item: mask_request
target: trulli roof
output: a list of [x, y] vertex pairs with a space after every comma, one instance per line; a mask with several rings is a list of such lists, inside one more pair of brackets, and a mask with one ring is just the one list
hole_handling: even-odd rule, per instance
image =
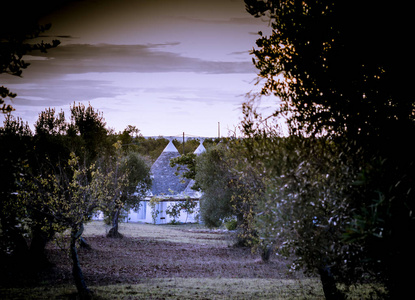
[[151, 172], [153, 176], [153, 182], [151, 191], [153, 196], [174, 196], [183, 192], [186, 188], [189, 183], [188, 179], [181, 178], [181, 175], [176, 175], [177, 169], [176, 167], [170, 167], [170, 160], [173, 158], [180, 156], [180, 155], [173, 143], [170, 141], [161, 154], [154, 163], [151, 168]]
[[206, 151], [205, 147], [203, 146], [203, 142], [200, 143], [200, 144], [194, 152], [194, 154], [198, 155]]

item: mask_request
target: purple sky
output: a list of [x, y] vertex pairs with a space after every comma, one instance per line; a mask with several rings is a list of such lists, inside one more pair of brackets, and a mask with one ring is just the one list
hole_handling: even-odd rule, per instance
[[183, 133], [200, 136], [216, 136], [218, 121], [221, 125], [221, 133], [226, 136], [241, 120], [241, 104], [245, 99], [245, 94], [255, 88], [254, 81], [256, 74], [249, 51], [254, 47], [258, 31], [269, 32], [268, 24], [246, 13], [243, 0], [102, 0], [85, 0], [74, 2], [43, 19], [45, 23], [52, 23], [52, 28], [46, 34], [45, 41], [58, 37], [62, 43], [58, 48], [50, 50], [47, 54], [35, 53], [25, 59], [32, 64], [23, 73], [23, 78], [0, 75], [0, 82], [18, 94], [13, 103], [16, 116], [20, 116], [31, 125], [36, 121], [39, 112], [50, 106], [68, 111], [71, 104], [80, 102], [91, 105], [103, 113], [108, 126], [120, 132], [128, 125], [135, 125], [143, 135], [179, 135]]

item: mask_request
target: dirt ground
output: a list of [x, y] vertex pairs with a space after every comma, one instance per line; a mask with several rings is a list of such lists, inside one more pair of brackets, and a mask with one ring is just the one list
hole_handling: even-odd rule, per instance
[[[302, 272], [296, 273], [288, 272], [289, 261], [273, 254], [269, 262], [264, 263], [258, 254], [252, 253], [250, 249], [234, 247], [234, 234], [225, 230], [208, 230], [202, 226], [194, 224], [178, 225], [156, 225], [129, 223], [120, 225], [120, 232], [125, 236], [121, 239], [112, 239], [104, 237], [109, 229], [103, 222], [94, 221], [88, 224], [83, 235], [92, 249], [79, 248], [79, 258], [87, 286], [93, 291], [94, 299], [100, 300], [127, 299], [302, 299], [325, 299], [319, 278], [306, 278]], [[71, 272], [72, 264], [68, 254], [67, 236], [63, 235], [54, 243], [49, 243], [47, 247], [48, 258], [52, 264], [49, 268], [32, 270], [24, 265], [18, 266], [12, 262], [5, 263], [10, 267], [0, 266], [0, 299], [78, 299]], [[374, 296], [379, 289], [371, 286], [364, 286], [353, 290], [350, 299], [378, 299]]]
[[[137, 284], [146, 279], [153, 278], [243, 278], [282, 279], [298, 278], [299, 274], [294, 275], [287, 272], [287, 260], [274, 255], [269, 262], [264, 263], [258, 254], [253, 254], [249, 248], [240, 248], [232, 246], [232, 234], [225, 231], [212, 231], [196, 225], [178, 225], [174, 226], [141, 224], [121, 224], [120, 232], [125, 236], [121, 239], [114, 239], [106, 238], [105, 234], [108, 229], [102, 222], [94, 222], [87, 226], [84, 235], [92, 249], [79, 248], [79, 257], [87, 285], [99, 286], [114, 284]], [[72, 283], [71, 264], [65, 245], [65, 238], [61, 238], [61, 248], [55, 243], [51, 243], [47, 250], [49, 259], [53, 267], [41, 273], [20, 275], [18, 281], [23, 285], [50, 285]]]
[[[109, 239], [103, 235], [90, 234], [86, 238], [92, 249], [80, 249], [79, 256], [86, 281], [92, 285], [102, 285], [118, 283], [139, 283], [142, 278], [186, 278], [191, 277], [202, 278], [215, 277], [238, 278], [287, 278], [292, 276], [287, 273], [287, 261], [281, 258], [274, 257], [267, 263], [263, 263], [258, 254], [253, 254], [249, 248], [239, 248], [232, 246], [232, 237], [226, 232], [211, 231], [185, 226], [159, 226], [140, 224], [129, 224], [120, 230], [125, 235], [122, 239]], [[71, 269], [70, 262], [65, 253], [53, 247], [50, 251], [50, 259], [58, 268], [62, 275], [61, 280], [65, 280]]]

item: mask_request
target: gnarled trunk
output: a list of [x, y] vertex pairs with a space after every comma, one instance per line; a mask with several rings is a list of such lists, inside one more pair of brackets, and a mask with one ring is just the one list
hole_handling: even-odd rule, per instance
[[88, 288], [86, 285], [83, 274], [81, 269], [77, 252], [76, 244], [77, 240], [81, 237], [84, 229], [83, 224], [79, 226], [72, 227], [71, 236], [70, 248], [70, 252], [72, 260], [73, 265], [72, 272], [75, 284], [79, 295], [81, 299], [91, 299], [92, 292]]
[[272, 246], [268, 245], [266, 245], [261, 248], [261, 258], [263, 262], [268, 262], [270, 258], [273, 251]]
[[112, 238], [121, 238], [124, 236], [118, 232], [119, 215], [120, 213], [121, 208], [117, 208], [113, 213], [112, 218], [112, 227], [109, 231], [107, 235], [107, 237]]
[[32, 232], [32, 239], [30, 245], [30, 257], [33, 265], [43, 267], [47, 267], [53, 265], [49, 261], [45, 252], [46, 245], [53, 237], [54, 232], [44, 232], [41, 228], [35, 227]]
[[345, 298], [344, 294], [337, 289], [335, 280], [332, 274], [331, 275], [330, 267], [326, 266], [323, 266], [318, 270], [322, 284], [325, 297], [328, 300], [340, 300], [345, 299]]

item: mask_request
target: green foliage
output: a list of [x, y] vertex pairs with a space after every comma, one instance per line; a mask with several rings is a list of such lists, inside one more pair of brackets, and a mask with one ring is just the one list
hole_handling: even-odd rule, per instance
[[[1, 178], [0, 183], [0, 258], [2, 262], [13, 257], [15, 262], [26, 266], [30, 263], [40, 265], [45, 261], [44, 251], [47, 243], [54, 238], [55, 234], [70, 229], [70, 251], [73, 262], [73, 273], [76, 286], [81, 293], [88, 293], [80, 266], [76, 248], [83, 231], [83, 224], [89, 220], [95, 210], [112, 212], [112, 223], [118, 223], [118, 217], [123, 207], [136, 207], [140, 198], [144, 196], [151, 184], [150, 168], [147, 162], [136, 153], [127, 153], [123, 151], [121, 141], [117, 142], [113, 135], [108, 134], [103, 116], [90, 105], [86, 107], [82, 104], [71, 106], [71, 119], [68, 123], [63, 112], [57, 114], [55, 110], [50, 108], [40, 113], [35, 126], [35, 136], [30, 130], [28, 124], [7, 114], [3, 125], [0, 129]], [[115, 142], [115, 147], [110, 147], [111, 142]]]
[[99, 166], [100, 171], [100, 175], [98, 179], [101, 187], [99, 193], [99, 198], [101, 199], [103, 212], [110, 217], [111, 223], [115, 231], [118, 231], [118, 220], [120, 212], [124, 205], [122, 197], [122, 191], [127, 189], [129, 185], [129, 173], [122, 170], [122, 169], [126, 170], [126, 161], [122, 159], [122, 146], [120, 141], [119, 141], [113, 145], [115, 149], [115, 156], [110, 158], [109, 160]]
[[[48, 174], [48, 176], [40, 176], [21, 178], [20, 183], [21, 189], [18, 193], [24, 207], [29, 210], [29, 217], [32, 210], [42, 215], [50, 221], [42, 226], [49, 226], [55, 231], [59, 232], [68, 228], [77, 227], [89, 220], [92, 211], [100, 205], [101, 181], [103, 175], [99, 170], [95, 170], [94, 166], [86, 167], [80, 163], [79, 159], [72, 153], [68, 163], [68, 171], [63, 168], [58, 168], [54, 174]], [[29, 221], [32, 222], [38, 222], [37, 218]]]
[[175, 203], [174, 205], [170, 204], [168, 208], [166, 210], [166, 214], [170, 216], [170, 217], [174, 219], [170, 222], [173, 224], [179, 223], [178, 222], [176, 219], [180, 217], [180, 213], [182, 208], [181, 207], [180, 203]]
[[[69, 183], [74, 171], [68, 163], [74, 154], [81, 161], [83, 166], [87, 171], [85, 180], [91, 180], [93, 161], [86, 161], [86, 150], [85, 145], [94, 145], [89, 152], [104, 155], [105, 148], [100, 147], [106, 143], [106, 134], [103, 119], [91, 106], [86, 109], [83, 105], [73, 106], [72, 123], [67, 123], [63, 112], [56, 114], [55, 109], [47, 109], [39, 114], [39, 117], [35, 124], [35, 136], [31, 132], [28, 125], [10, 115], [6, 115], [4, 125], [0, 130], [1, 147], [0, 147], [2, 158], [1, 167], [1, 198], [0, 217], [4, 239], [15, 244], [19, 242], [22, 249], [27, 247], [20, 237], [31, 234], [32, 240], [30, 244], [30, 251], [42, 252], [44, 247], [57, 230], [55, 216], [59, 211], [59, 204], [54, 205], [55, 212], [49, 212], [48, 197], [56, 197], [63, 192], [57, 188], [58, 184], [51, 182], [52, 178], [58, 178], [63, 190]], [[89, 135], [85, 133], [88, 127], [105, 134]], [[17, 199], [17, 195], [21, 195], [26, 192], [30, 201], [23, 201], [23, 198]], [[78, 129], [84, 127], [82, 135]], [[34, 193], [31, 199], [30, 193]], [[43, 197], [40, 191], [44, 192]]]
[[[415, 241], [411, 232], [415, 227], [412, 213], [415, 208], [413, 197], [414, 176], [415, 172], [413, 155], [414, 149], [409, 137], [415, 133], [415, 125], [413, 111], [415, 107], [408, 77], [401, 80], [404, 69], [411, 57], [406, 44], [407, 27], [405, 13], [408, 9], [398, 5], [379, 5], [375, 8], [369, 3], [322, 1], [257, 1], [245, 0], [249, 12], [256, 17], [265, 15], [270, 21], [272, 32], [268, 37], [260, 33], [257, 43], [257, 48], [252, 51], [254, 64], [259, 69], [259, 80], [262, 90], [244, 106], [245, 117], [243, 128], [247, 135], [256, 138], [266, 135], [269, 123], [279, 116], [287, 119], [290, 133], [308, 137], [326, 136], [329, 147], [311, 148], [314, 156], [305, 155], [308, 150], [294, 147], [299, 156], [293, 159], [289, 152], [285, 156], [270, 152], [271, 162], [279, 166], [282, 172], [270, 173], [271, 186], [281, 188], [270, 197], [290, 201], [293, 209], [313, 201], [314, 205], [310, 209], [317, 219], [312, 222], [306, 213], [308, 224], [303, 221], [296, 223], [296, 235], [301, 236], [308, 231], [316, 233], [314, 227], [331, 229], [307, 237], [307, 245], [294, 236], [290, 242], [298, 251], [301, 244], [308, 248], [300, 253], [310, 267], [319, 261], [345, 258], [344, 248], [349, 255], [348, 264], [360, 268], [386, 283], [392, 297], [399, 298], [411, 283], [403, 276], [405, 267], [413, 268], [415, 264], [413, 254]], [[255, 97], [265, 95], [277, 96], [280, 102], [271, 115], [262, 117], [255, 108]], [[348, 276], [348, 268], [335, 275], [344, 279]], [[329, 205], [329, 215], [321, 217], [317, 212], [325, 212]], [[386, 42], [395, 45], [391, 50], [383, 47]], [[264, 159], [261, 163], [268, 167], [270, 163]], [[295, 211], [289, 211], [288, 216], [296, 216]], [[308, 202], [303, 202], [303, 195], [309, 197]], [[287, 164], [277, 163], [282, 158]], [[391, 20], [386, 25], [385, 19]], [[298, 159], [298, 164], [291, 164]]]
[[124, 203], [124, 207], [127, 209], [135, 209], [139, 207], [140, 200], [145, 197], [152, 184], [152, 180], [150, 174], [150, 169], [151, 167], [149, 162], [137, 152], [131, 152], [122, 158], [124, 162], [121, 167], [121, 173], [127, 174], [128, 178], [128, 183], [122, 191], [122, 195], [121, 197]]
[[230, 220], [225, 222], [225, 225], [226, 229], [231, 231], [232, 230], [236, 230], [237, 226], [237, 221], [236, 219], [232, 219]]
[[141, 200], [150, 188], [152, 181], [150, 175], [150, 165], [137, 153], [131, 152], [127, 154], [120, 140], [114, 144], [115, 154], [110, 157], [102, 157], [100, 160], [100, 169], [104, 171], [105, 175], [101, 183], [101, 190], [103, 201], [103, 211], [113, 227], [113, 231], [115, 235], [119, 236], [118, 231], [118, 224], [121, 220], [120, 215], [124, 211], [138, 208]]
[[199, 141], [194, 139], [189, 139], [184, 142], [184, 144], [183, 145], [183, 141], [179, 141], [176, 139], [172, 141], [174, 145], [178, 150], [181, 155], [186, 155], [194, 152], [198, 146], [199, 145]]
[[138, 152], [142, 155], [150, 158], [151, 162], [154, 162], [160, 155], [169, 142], [167, 139], [161, 137], [154, 139], [156, 138], [149, 138], [147, 139], [142, 136], [137, 136], [133, 141], [137, 146], [137, 152]]
[[177, 176], [181, 174], [182, 177], [189, 179], [195, 179], [196, 173], [196, 159], [197, 155], [193, 153], [187, 153], [187, 154], [179, 156], [170, 160], [170, 166], [172, 167], [176, 167], [177, 172], [174, 172]]
[[217, 227], [221, 225], [223, 218], [230, 217], [234, 214], [232, 207], [231, 201], [233, 193], [229, 186], [233, 177], [226, 164], [225, 155], [225, 146], [221, 145], [207, 150], [207, 151], [196, 158], [196, 185], [202, 190], [203, 194], [200, 200], [200, 206], [201, 218], [205, 225], [209, 227]]
[[139, 134], [140, 130], [135, 126], [129, 125], [124, 129], [124, 131], [119, 133], [118, 136], [118, 140], [120, 140], [122, 144], [123, 148], [123, 149], [126, 154], [130, 152], [136, 151], [138, 150], [138, 146], [136, 140], [139, 136]]
[[[291, 129], [306, 133], [327, 133], [365, 138], [391, 133], [391, 129], [412, 123], [411, 118], [413, 106], [408, 102], [409, 88], [397, 79], [398, 64], [403, 66], [410, 56], [406, 56], [403, 46], [387, 50], [383, 46], [392, 32], [400, 32], [394, 37], [396, 41], [404, 36], [405, 28], [401, 26], [403, 21], [401, 6], [378, 5], [375, 10], [372, 5], [359, 3], [357, 12], [354, 4], [331, 1], [309, 1], [301, 3], [290, 1], [254, 1], [246, 0], [246, 4], [249, 12], [255, 15], [266, 15], [269, 19], [273, 30], [270, 36], [260, 35], [257, 41], [257, 48], [253, 50], [254, 62], [259, 71], [259, 76], [264, 79], [262, 94], [273, 94], [283, 101], [277, 113], [291, 112], [287, 116], [291, 125]], [[393, 20], [393, 24], [384, 24], [384, 18]], [[350, 16], [354, 16], [352, 24], [348, 21]], [[398, 85], [401, 89], [395, 89]]]
[[[269, 147], [276, 147], [275, 151], [284, 152], [285, 160], [273, 162], [275, 169], [268, 168], [267, 193], [263, 200], [259, 202], [258, 208], [257, 225], [264, 242], [269, 245], [276, 243], [279, 247], [277, 251], [283, 254], [294, 252], [297, 258], [296, 265], [303, 267], [310, 273], [318, 273], [320, 269], [327, 265], [334, 266], [332, 272], [338, 272], [337, 276], [343, 274], [346, 280], [355, 271], [353, 257], [353, 247], [341, 242], [344, 229], [350, 221], [349, 209], [350, 203], [350, 184], [356, 175], [347, 163], [339, 158], [341, 152], [337, 145], [324, 139], [304, 139], [290, 138], [279, 141], [278, 145], [269, 145]], [[291, 151], [292, 147], [296, 151]]]
[[[187, 215], [194, 213], [197, 206], [197, 201], [188, 197], [183, 201], [182, 199], [174, 204], [169, 206], [166, 210], [166, 214], [168, 214], [172, 219], [173, 217], [172, 223], [175, 224], [177, 223], [176, 219], [180, 217], [181, 211], [184, 211]], [[186, 219], [185, 224], [187, 221], [187, 216]]]
[[[21, 76], [23, 70], [27, 68], [30, 64], [23, 60], [23, 56], [34, 51], [38, 51], [45, 52], [49, 49], [56, 47], [61, 43], [57, 40], [54, 40], [50, 43], [34, 43], [29, 41], [38, 37], [50, 28], [50, 24], [43, 26], [38, 25], [29, 18], [18, 18], [20, 23], [16, 26], [16, 20], [10, 20], [8, 16], [3, 16], [0, 22], [0, 73], [8, 74], [14, 76]], [[16, 94], [12, 92], [6, 87], [0, 85], [0, 111], [4, 113], [10, 112], [14, 110], [13, 106], [5, 103], [5, 99], [9, 98], [11, 100], [16, 97]], [[6, 15], [10, 15], [14, 16], [15, 14], [3, 7], [3, 11], [8, 12]], [[18, 9], [21, 13], [21, 8]]]
[[261, 179], [251, 166], [247, 165], [247, 160], [240, 159], [245, 155], [246, 150], [240, 140], [236, 139], [234, 140], [224, 141], [216, 146], [208, 148], [206, 152], [198, 156], [196, 160], [196, 184], [203, 193], [200, 203], [200, 212], [202, 221], [209, 227], [217, 227], [221, 225], [225, 219], [235, 217], [237, 218], [239, 232], [238, 237], [238, 244], [246, 246], [257, 243], [257, 235], [254, 226], [255, 207], [257, 199], [263, 194], [263, 187]]
[[157, 208], [162, 199], [156, 197], [152, 197], [149, 202], [149, 204], [151, 211], [152, 218], [153, 220], [153, 224], [156, 224], [158, 215], [163, 212], [161, 210], [160, 212]]
[[71, 122], [68, 129], [68, 135], [74, 138], [79, 135], [81, 139], [80, 149], [85, 156], [84, 158], [90, 163], [97, 158], [102, 148], [111, 146], [105, 143], [107, 135], [106, 124], [102, 113], [94, 109], [90, 104], [86, 107], [81, 103], [75, 106], [75, 102], [71, 108]]
[[19, 180], [29, 172], [29, 167], [28, 163], [30, 155], [29, 151], [33, 148], [32, 133], [27, 123], [24, 123], [20, 118], [16, 118], [7, 113], [2, 127], [0, 127], [0, 223], [0, 258], [5, 254], [14, 256], [14, 254], [20, 255], [26, 255], [28, 250], [27, 245], [23, 237], [27, 232], [27, 227], [23, 223], [26, 219], [26, 209], [19, 200], [16, 192], [19, 187]]
[[66, 133], [68, 124], [66, 122], [64, 112], [62, 111], [57, 115], [55, 115], [55, 108], [48, 108], [40, 113], [38, 119], [35, 123], [35, 131], [36, 135], [50, 135], [54, 136], [64, 134]]

